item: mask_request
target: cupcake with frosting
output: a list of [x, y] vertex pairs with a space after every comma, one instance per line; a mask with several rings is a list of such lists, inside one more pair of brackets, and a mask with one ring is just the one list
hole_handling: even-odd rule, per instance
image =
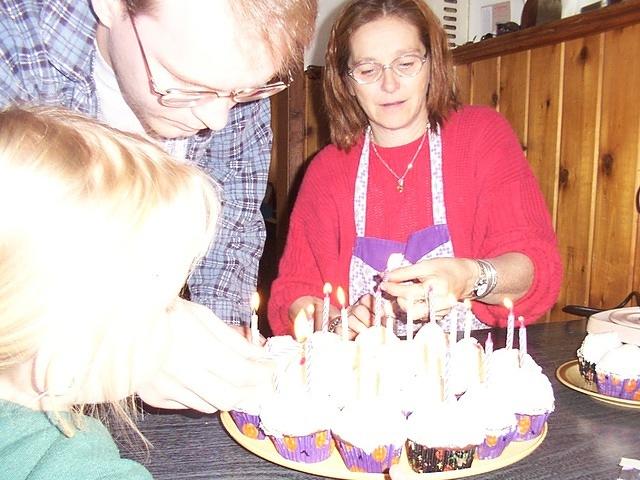
[[442, 377], [444, 372], [444, 367], [445, 357], [448, 350], [448, 346], [446, 334], [440, 325], [437, 322], [431, 321], [424, 324], [417, 333], [413, 341], [422, 352], [422, 359], [418, 367], [425, 370], [424, 373], [431, 374]]
[[640, 400], [640, 347], [632, 344], [625, 344], [606, 353], [598, 362], [596, 366], [596, 384], [599, 393], [628, 400]]
[[474, 337], [468, 337], [462, 339], [454, 344], [451, 349], [450, 387], [455, 395], [461, 395], [468, 389], [478, 385], [484, 380], [484, 350]]
[[299, 390], [288, 393], [278, 393], [269, 398], [262, 407], [260, 417], [262, 429], [275, 446], [277, 452], [285, 459], [305, 463], [315, 463], [325, 460], [332, 454], [332, 444], [330, 430], [331, 423], [336, 413], [323, 402]]
[[475, 411], [475, 415], [482, 419], [484, 427], [484, 440], [477, 448], [476, 452], [479, 460], [498, 458], [515, 437], [518, 422], [512, 405], [506, 395], [494, 386], [484, 383], [475, 386], [461, 397], [460, 402]]
[[[519, 373], [513, 378], [508, 387], [512, 395], [513, 406], [518, 423], [514, 441], [524, 441], [533, 439], [541, 434], [549, 416], [555, 410], [555, 399], [551, 383], [546, 375], [531, 368], [521, 368]], [[506, 387], [506, 383], [501, 386]]]
[[577, 351], [577, 355], [580, 372], [587, 382], [592, 383], [596, 382], [596, 365], [605, 354], [623, 345], [618, 335], [616, 332], [604, 332], [602, 333], [588, 333], [584, 339], [580, 347]]
[[356, 391], [356, 385], [354, 367], [354, 363], [356, 359], [356, 350], [354, 342], [345, 341], [337, 334], [328, 332], [316, 331], [309, 339], [305, 358], [309, 379], [309, 392], [315, 397], [323, 399], [337, 409], [341, 408], [355, 397]]
[[[233, 410], [229, 411], [230, 416], [241, 433], [250, 438], [260, 440], [265, 439], [265, 435], [260, 426], [260, 411], [262, 394], [261, 396], [256, 396], [249, 401], [245, 401], [240, 404]], [[268, 395], [268, 391], [264, 393]]]
[[476, 449], [484, 440], [484, 427], [480, 418], [476, 416], [473, 409], [457, 401], [442, 403], [418, 410], [409, 416], [407, 423], [407, 437], [406, 445], [408, 461], [414, 471], [418, 473], [438, 472], [462, 469], [471, 467]]
[[387, 404], [379, 399], [373, 399], [368, 401], [357, 401], [345, 407], [338, 415], [332, 425], [332, 434], [338, 450], [345, 464], [351, 472], [384, 473], [394, 464], [398, 463], [406, 436], [406, 421], [404, 415], [394, 407]]

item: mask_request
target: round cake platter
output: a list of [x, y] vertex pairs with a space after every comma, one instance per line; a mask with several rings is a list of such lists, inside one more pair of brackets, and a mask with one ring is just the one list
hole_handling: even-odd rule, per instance
[[[322, 462], [308, 464], [291, 461], [282, 457], [277, 451], [269, 439], [260, 440], [249, 438], [238, 429], [228, 412], [220, 412], [220, 418], [223, 426], [235, 441], [254, 454], [271, 462], [287, 468], [316, 475], [345, 480], [387, 480], [389, 475], [373, 473], [363, 473], [349, 471], [343, 462], [336, 448], [334, 448], [330, 457]], [[474, 459], [471, 468], [443, 472], [425, 473], [419, 474], [412, 471], [407, 474], [410, 478], [429, 480], [442, 480], [463, 478], [496, 470], [512, 464], [529, 455], [541, 445], [547, 434], [547, 424], [540, 435], [532, 440], [520, 442], [512, 442], [498, 458], [489, 460]], [[404, 449], [400, 461], [406, 466], [405, 470], [410, 470]]]
[[581, 374], [579, 370], [578, 360], [574, 359], [566, 362], [558, 367], [556, 371], [556, 377], [561, 383], [569, 388], [592, 397], [596, 400], [609, 404], [629, 408], [640, 409], [640, 401], [630, 400], [604, 395], [599, 393], [595, 384], [587, 382]]

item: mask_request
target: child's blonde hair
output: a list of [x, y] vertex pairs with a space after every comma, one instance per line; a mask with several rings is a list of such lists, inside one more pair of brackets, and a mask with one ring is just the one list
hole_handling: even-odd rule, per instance
[[133, 393], [134, 386], [155, 366], [148, 362], [166, 344], [166, 312], [176, 298], [194, 262], [205, 253], [211, 241], [219, 209], [218, 193], [207, 176], [195, 167], [179, 163], [145, 139], [117, 131], [85, 117], [60, 109], [10, 109], [0, 112], [0, 373], [34, 358], [34, 384], [45, 394], [69, 396], [75, 404], [107, 402], [115, 404]]

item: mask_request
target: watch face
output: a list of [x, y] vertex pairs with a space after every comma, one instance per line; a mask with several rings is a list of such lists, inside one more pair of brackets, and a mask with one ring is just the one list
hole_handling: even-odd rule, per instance
[[480, 297], [486, 293], [488, 287], [488, 283], [484, 282], [486, 283], [482, 283], [476, 287], [476, 296], [479, 297]]

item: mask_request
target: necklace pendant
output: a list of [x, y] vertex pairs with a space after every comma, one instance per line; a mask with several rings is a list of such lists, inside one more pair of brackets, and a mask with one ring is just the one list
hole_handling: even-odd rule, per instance
[[402, 193], [404, 188], [404, 179], [399, 179], [397, 184], [397, 188], [398, 192]]

